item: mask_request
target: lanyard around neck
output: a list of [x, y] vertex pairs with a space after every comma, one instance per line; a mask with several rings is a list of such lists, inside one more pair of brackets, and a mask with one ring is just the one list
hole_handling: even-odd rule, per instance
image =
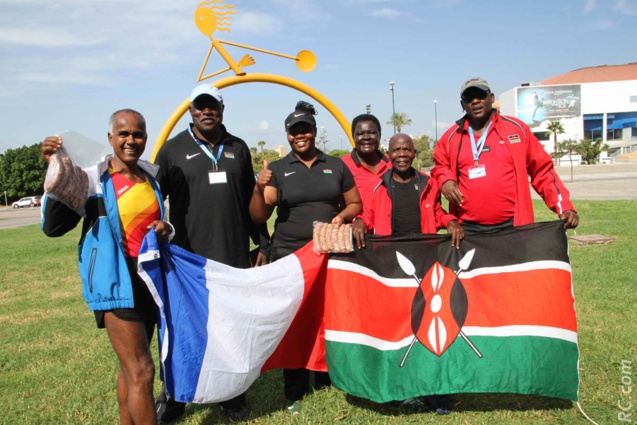
[[473, 128], [469, 124], [469, 129], [468, 129], [471, 141], [471, 146], [474, 160], [476, 165], [478, 164], [478, 161], [482, 151], [487, 137], [491, 122], [490, 121], [484, 130], [480, 138], [476, 144]]
[[189, 127], [188, 130], [190, 134], [193, 139], [207, 156], [211, 159], [215, 168], [218, 168], [218, 161], [220, 160], [223, 150], [224, 146], [223, 141], [219, 141], [219, 146], [218, 153], [216, 159], [212, 152], [212, 148], [208, 149], [204, 143], [194, 134], [191, 127]]

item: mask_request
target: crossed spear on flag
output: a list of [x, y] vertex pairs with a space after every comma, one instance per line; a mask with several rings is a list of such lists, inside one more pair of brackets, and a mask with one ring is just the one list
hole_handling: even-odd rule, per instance
[[[412, 319], [412, 329], [414, 333], [414, 337], [400, 365], [402, 368], [417, 339], [428, 349], [439, 356], [449, 347], [457, 335], [460, 335], [473, 350], [479, 358], [484, 357], [461, 329], [467, 312], [467, 300], [466, 293], [462, 284], [457, 277], [461, 271], [468, 269], [476, 250], [472, 249], [464, 255], [458, 264], [459, 269], [455, 273], [452, 280], [445, 277], [445, 269], [451, 271], [437, 262], [433, 265], [422, 282], [416, 275], [415, 265], [401, 253], [396, 252], [397, 259], [400, 266], [405, 273], [414, 277], [424, 298], [423, 317], [416, 321]], [[419, 338], [420, 328], [425, 314], [432, 316], [426, 337]], [[421, 286], [428, 276], [432, 285], [433, 295], [429, 300], [423, 295], [428, 292]], [[460, 308], [452, 308], [453, 300], [460, 304]], [[446, 325], [441, 317], [450, 318]], [[448, 334], [452, 338], [447, 338]]]

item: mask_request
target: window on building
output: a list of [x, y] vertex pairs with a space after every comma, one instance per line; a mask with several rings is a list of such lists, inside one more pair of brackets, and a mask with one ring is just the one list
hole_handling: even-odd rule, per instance
[[547, 131], [540, 131], [532, 133], [538, 138], [539, 141], [547, 141], [551, 140], [551, 137], [552, 133]]
[[583, 117], [584, 122], [583, 135], [585, 139], [594, 140], [602, 137], [603, 119], [603, 115], [599, 114], [585, 114]]
[[637, 127], [632, 127], [631, 132], [631, 139], [637, 139]]
[[592, 140], [601, 139], [602, 137], [602, 131], [600, 130], [587, 130], [585, 131], [584, 132], [584, 138], [587, 139]]
[[608, 130], [607, 131], [607, 140], [622, 140], [623, 129], [610, 129]]

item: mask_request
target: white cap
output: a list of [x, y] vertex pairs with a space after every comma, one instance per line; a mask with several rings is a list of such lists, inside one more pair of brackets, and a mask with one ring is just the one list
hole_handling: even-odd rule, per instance
[[219, 90], [215, 86], [208, 84], [203, 84], [194, 88], [190, 96], [190, 102], [193, 103], [197, 97], [203, 95], [207, 95], [211, 96], [219, 102], [223, 104], [222, 96]]

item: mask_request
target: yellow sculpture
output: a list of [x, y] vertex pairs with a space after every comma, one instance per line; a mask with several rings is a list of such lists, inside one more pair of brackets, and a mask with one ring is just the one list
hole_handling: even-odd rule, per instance
[[[199, 4], [195, 13], [195, 24], [202, 33], [210, 38], [212, 42], [203, 65], [200, 71], [197, 81], [201, 81], [232, 69], [236, 75], [244, 75], [245, 73], [242, 68], [255, 64], [255, 60], [247, 54], [242, 57], [237, 64], [221, 44], [225, 44], [238, 47], [295, 60], [298, 68], [304, 72], [309, 72], [313, 70], [316, 64], [316, 60], [315, 56], [311, 51], [305, 50], [298, 53], [296, 57], [227, 41], [215, 39], [212, 34], [216, 31], [225, 31], [230, 32], [231, 19], [232, 15], [238, 13], [233, 10], [235, 5], [218, 5], [224, 0], [211, 0]], [[207, 64], [213, 48], [216, 48], [219, 53], [222, 57], [229, 65], [229, 67], [205, 76], [202, 75]]]
[[[339, 123], [350, 140], [350, 145], [355, 146], [351, 137], [351, 126], [344, 116], [333, 103], [317, 91], [306, 85], [293, 79], [279, 75], [258, 73], [248, 74], [242, 68], [254, 65], [256, 61], [247, 53], [237, 63], [230, 55], [222, 44], [229, 45], [294, 60], [298, 69], [304, 72], [311, 72], [316, 67], [316, 57], [310, 50], [304, 50], [293, 56], [216, 39], [212, 36], [216, 30], [230, 32], [231, 18], [238, 12], [234, 10], [234, 5], [224, 5], [222, 0], [201, 1], [195, 12], [195, 24], [201, 32], [211, 39], [211, 44], [197, 79], [198, 82], [231, 70], [235, 75], [218, 80], [213, 85], [220, 89], [234, 85], [251, 82], [265, 82], [283, 85], [297, 90], [311, 97], [317, 101], [331, 113]], [[190, 99], [186, 98], [167, 120], [159, 134], [151, 155], [151, 160], [153, 162], [159, 150], [170, 134], [174, 127], [188, 109]], [[213, 49], [216, 49], [229, 66], [213, 73], [203, 76], [204, 71], [208, 63]]]

